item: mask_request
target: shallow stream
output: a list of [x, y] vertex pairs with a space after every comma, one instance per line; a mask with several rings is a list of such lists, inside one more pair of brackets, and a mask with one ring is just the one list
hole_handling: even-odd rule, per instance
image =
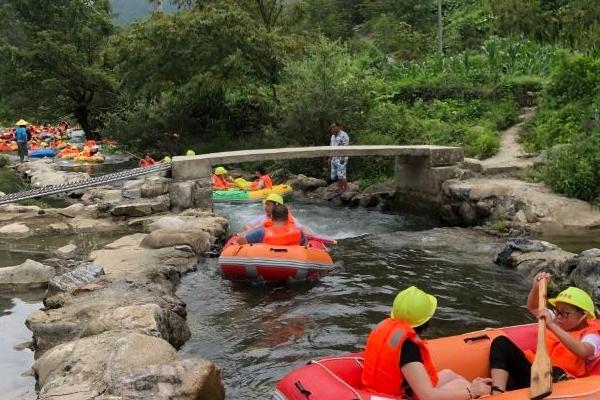
[[[524, 307], [528, 286], [519, 275], [494, 265], [492, 261], [503, 242], [470, 230], [452, 229], [431, 229], [431, 224], [424, 220], [357, 209], [342, 209], [313, 204], [293, 203], [292, 208], [295, 216], [305, 225], [323, 235], [341, 239], [331, 254], [342, 270], [323, 278], [317, 284], [254, 287], [230, 282], [221, 278], [214, 258], [201, 264], [197, 272], [186, 275], [177, 293], [187, 303], [188, 317], [193, 336], [180, 351], [183, 355], [203, 357], [215, 361], [221, 368], [228, 399], [268, 398], [275, 384], [284, 374], [314, 358], [361, 349], [371, 328], [388, 315], [393, 298], [398, 290], [415, 285], [438, 296], [439, 306], [428, 334], [433, 337], [490, 327], [522, 323], [530, 320]], [[215, 210], [229, 217], [234, 232], [249, 219], [261, 211], [259, 205], [218, 205]]]

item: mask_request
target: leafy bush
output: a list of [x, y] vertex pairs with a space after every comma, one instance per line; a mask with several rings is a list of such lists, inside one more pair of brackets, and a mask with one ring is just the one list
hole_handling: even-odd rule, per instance
[[9, 160], [8, 157], [4, 156], [5, 155], [0, 155], [0, 168], [7, 166], [9, 164]]
[[600, 187], [597, 182], [600, 182], [600, 133], [596, 133], [590, 137], [577, 143], [561, 145], [557, 146], [548, 152], [546, 165], [543, 171], [543, 175], [546, 182], [557, 192], [573, 197], [588, 201], [594, 201], [600, 205]]
[[497, 153], [500, 145], [500, 139], [497, 133], [485, 128], [480, 127], [469, 129], [466, 138], [466, 143], [465, 152], [467, 156], [482, 159], [488, 158]]

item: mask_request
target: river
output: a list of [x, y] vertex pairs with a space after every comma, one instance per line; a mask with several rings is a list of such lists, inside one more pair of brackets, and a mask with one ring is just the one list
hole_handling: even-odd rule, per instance
[[[275, 384], [284, 374], [314, 358], [361, 349], [371, 328], [388, 315], [394, 295], [407, 286], [416, 285], [438, 297], [438, 308], [428, 335], [435, 337], [490, 327], [522, 323], [530, 320], [524, 307], [529, 284], [519, 274], [494, 265], [492, 260], [505, 241], [487, 236], [472, 230], [437, 228], [429, 221], [411, 216], [386, 214], [362, 209], [335, 208], [322, 204], [293, 202], [291, 206], [296, 217], [305, 225], [322, 235], [338, 239], [338, 244], [330, 248], [339, 270], [310, 285], [251, 286], [227, 281], [220, 276], [215, 259], [202, 260], [197, 271], [184, 277], [177, 293], [186, 302], [192, 337], [180, 350], [180, 355], [207, 358], [221, 366], [227, 399], [268, 398]], [[26, 374], [33, 362], [32, 351], [13, 349], [18, 344], [31, 339], [31, 335], [23, 323], [28, 314], [41, 306], [42, 293], [24, 293], [0, 293], [0, 325], [2, 333], [0, 367], [0, 399], [32, 398], [35, 380]], [[115, 239], [111, 234], [85, 237], [58, 236], [23, 240], [17, 243], [51, 250], [73, 241], [88, 251]], [[230, 205], [215, 205], [215, 211], [224, 215], [231, 221], [231, 231], [236, 232], [247, 220], [263, 211], [260, 204]], [[26, 258], [42, 259], [44, 255], [13, 247], [0, 247], [0, 267], [18, 264]], [[11, 191], [5, 184], [0, 190]]]
[[[214, 361], [221, 367], [227, 399], [268, 398], [274, 385], [284, 374], [314, 358], [361, 349], [371, 328], [389, 314], [391, 302], [398, 291], [411, 285], [415, 285], [437, 296], [439, 305], [428, 334], [432, 337], [464, 332], [489, 327], [522, 323], [529, 320], [524, 305], [529, 285], [516, 273], [497, 266], [491, 261], [504, 242], [468, 230], [456, 229], [432, 229], [427, 221], [407, 216], [390, 215], [361, 209], [344, 209], [304, 203], [294, 203], [291, 207], [299, 221], [321, 234], [341, 239], [332, 249], [332, 256], [341, 269], [312, 285], [291, 285], [255, 287], [227, 281], [219, 275], [215, 258], [202, 262], [197, 271], [186, 276], [179, 287], [178, 294], [187, 304], [188, 316], [192, 337], [179, 352], [183, 355], [203, 357]], [[214, 210], [227, 216], [232, 222], [232, 231], [238, 230], [243, 223], [261, 211], [259, 205], [217, 205]]]

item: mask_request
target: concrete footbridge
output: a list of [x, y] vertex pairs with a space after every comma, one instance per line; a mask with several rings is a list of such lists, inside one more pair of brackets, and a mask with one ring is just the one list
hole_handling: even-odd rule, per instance
[[204, 154], [195, 156], [181, 156], [173, 158], [172, 171], [175, 185], [183, 181], [181, 190], [177, 192], [184, 197], [191, 196], [191, 198], [171, 199], [172, 203], [199, 205], [209, 201], [211, 186], [211, 176], [213, 168], [219, 165], [258, 161], [340, 156], [358, 157], [369, 156], [395, 157], [395, 175], [396, 197], [401, 206], [427, 209], [432, 205], [439, 205], [441, 185], [444, 181], [454, 177], [457, 163], [464, 161], [464, 150], [459, 147], [424, 145], [405, 146], [395, 145], [358, 145], [334, 147], [329, 146], [248, 150]]

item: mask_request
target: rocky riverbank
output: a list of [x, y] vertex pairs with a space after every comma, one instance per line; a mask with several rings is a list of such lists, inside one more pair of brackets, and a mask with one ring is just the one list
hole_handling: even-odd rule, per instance
[[[156, 175], [126, 182], [122, 187], [109, 186], [86, 190], [78, 202], [63, 209], [45, 209], [35, 206], [5, 205], [0, 207], [0, 236], [12, 241], [22, 239], [32, 240], [50, 235], [120, 234], [124, 236], [87, 255], [71, 243], [49, 253], [48, 258], [39, 262], [28, 260], [21, 265], [0, 269], [0, 289], [22, 291], [33, 287], [48, 286], [43, 309], [29, 315], [25, 323], [33, 335], [32, 345], [36, 360], [33, 366], [39, 389], [38, 399], [99, 399], [108, 400], [143, 399], [224, 399], [224, 391], [218, 367], [210, 361], [201, 359], [178, 359], [176, 352], [190, 337], [185, 304], [174, 294], [181, 275], [196, 269], [199, 261], [215, 244], [226, 238], [228, 221], [209, 212], [192, 209], [171, 212], [169, 193], [172, 189], [170, 180]], [[54, 168], [43, 160], [19, 166], [33, 181], [38, 179], [55, 184], [82, 178], [59, 174], [53, 177]]]
[[589, 249], [576, 254], [566, 251], [555, 245], [544, 241], [517, 238], [509, 240], [504, 248], [497, 256], [496, 263], [505, 267], [515, 269], [526, 276], [529, 281], [540, 271], [550, 272], [553, 276], [553, 281], [549, 289], [551, 295], [555, 295], [566, 286], [576, 286], [586, 291], [594, 298], [595, 304], [600, 304], [600, 248]]

